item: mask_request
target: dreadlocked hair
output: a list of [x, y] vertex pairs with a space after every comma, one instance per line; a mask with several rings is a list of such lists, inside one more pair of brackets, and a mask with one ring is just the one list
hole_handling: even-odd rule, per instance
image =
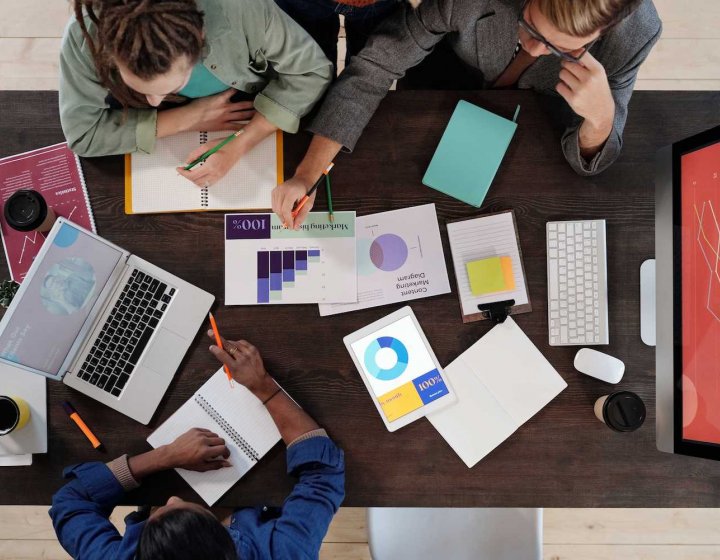
[[[121, 79], [115, 61], [119, 60], [134, 74], [143, 79], [151, 79], [169, 71], [173, 64], [179, 57], [186, 56], [193, 63], [199, 58], [203, 44], [203, 29], [204, 13], [197, 8], [195, 0], [74, 0], [74, 12], [85, 39], [90, 47], [99, 80], [110, 92], [115, 99], [125, 107], [146, 108], [150, 106], [145, 96], [129, 88]], [[96, 26], [98, 35], [94, 40], [87, 28], [83, 11]]]

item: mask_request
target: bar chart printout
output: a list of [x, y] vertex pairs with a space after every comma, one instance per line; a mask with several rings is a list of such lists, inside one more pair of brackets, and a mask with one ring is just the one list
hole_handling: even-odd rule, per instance
[[278, 302], [282, 300], [283, 289], [295, 288], [296, 278], [306, 276], [308, 272], [308, 263], [320, 263], [320, 249], [293, 250], [257, 251], [257, 303], [263, 303]]
[[354, 212], [340, 212], [335, 214], [335, 222], [329, 224], [326, 213], [311, 213], [299, 231], [284, 229], [274, 214], [226, 214], [225, 261], [225, 293], [226, 305], [340, 302], [352, 302], [357, 300], [357, 274]]

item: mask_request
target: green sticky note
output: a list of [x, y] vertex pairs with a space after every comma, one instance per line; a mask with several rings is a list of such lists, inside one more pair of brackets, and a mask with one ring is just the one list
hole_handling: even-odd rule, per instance
[[502, 263], [501, 257], [493, 257], [465, 263], [469, 279], [472, 294], [476, 296], [505, 291], [508, 289], [506, 278]]

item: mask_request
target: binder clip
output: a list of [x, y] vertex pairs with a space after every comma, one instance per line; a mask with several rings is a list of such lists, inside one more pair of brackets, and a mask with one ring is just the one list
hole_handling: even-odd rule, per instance
[[504, 323], [510, 313], [512, 308], [515, 304], [515, 299], [506, 300], [485, 304], [478, 305], [478, 310], [483, 314], [485, 318], [496, 324]]

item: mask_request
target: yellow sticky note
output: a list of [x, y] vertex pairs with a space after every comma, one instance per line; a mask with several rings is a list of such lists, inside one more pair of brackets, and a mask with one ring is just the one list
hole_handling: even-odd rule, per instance
[[495, 293], [508, 291], [514, 289], [514, 280], [512, 272], [512, 261], [510, 257], [493, 257], [465, 263], [469, 279], [472, 294], [478, 296]]

